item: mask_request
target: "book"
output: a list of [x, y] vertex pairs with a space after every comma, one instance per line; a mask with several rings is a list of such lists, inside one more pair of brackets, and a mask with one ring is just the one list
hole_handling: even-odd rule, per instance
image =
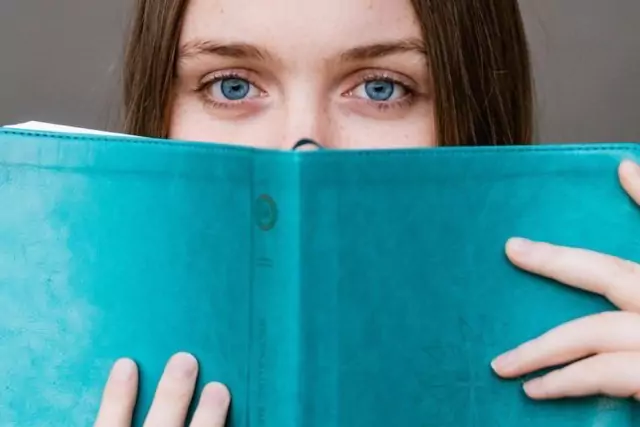
[[640, 261], [640, 211], [619, 185], [616, 170], [623, 158], [638, 160], [638, 145], [629, 143], [369, 150], [284, 151], [45, 128], [33, 124], [0, 130], [0, 426], [91, 426], [110, 367], [119, 356], [132, 357], [140, 365], [141, 387], [134, 426], [141, 426], [166, 361], [174, 352], [191, 351], [200, 361], [199, 389], [206, 381], [223, 381], [232, 393], [229, 427], [427, 426], [432, 427], [510, 426], [527, 427], [629, 427], [640, 422], [637, 402], [602, 397], [536, 402], [524, 396], [520, 380], [499, 379], [490, 369], [490, 361], [499, 354], [566, 321], [614, 308], [605, 299], [516, 269], [504, 256], [504, 243], [513, 235], [593, 250]]

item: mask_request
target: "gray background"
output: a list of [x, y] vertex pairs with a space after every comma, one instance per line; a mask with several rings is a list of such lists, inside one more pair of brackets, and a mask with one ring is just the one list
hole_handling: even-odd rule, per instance
[[[101, 129], [113, 129], [117, 125], [119, 93], [119, 68], [124, 36], [132, 0], [0, 0], [0, 124], [37, 120]], [[521, 0], [533, 54], [537, 92], [538, 131], [539, 139], [546, 142], [640, 141], [640, 0]]]

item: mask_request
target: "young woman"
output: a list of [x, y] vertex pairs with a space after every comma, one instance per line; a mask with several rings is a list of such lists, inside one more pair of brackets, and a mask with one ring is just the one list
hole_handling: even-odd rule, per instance
[[[530, 144], [532, 137], [532, 95], [529, 57], [517, 0], [321, 0], [139, 0], [125, 68], [125, 130], [133, 134], [180, 139], [211, 141], [287, 149], [302, 138], [311, 138], [327, 148], [340, 149], [457, 145]], [[565, 363], [565, 367], [523, 385], [532, 399], [553, 399], [595, 394], [640, 398], [640, 267], [631, 262], [579, 249], [514, 239], [507, 243], [507, 255], [520, 268], [604, 296], [620, 307], [621, 311], [576, 320], [495, 359], [493, 367], [500, 376], [512, 377]], [[172, 358], [160, 383], [145, 426], [182, 427], [192, 396], [198, 365], [192, 356], [182, 352]], [[98, 427], [129, 427], [137, 390], [137, 370], [132, 360], [117, 361], [107, 384], [96, 423]], [[208, 384], [199, 400], [192, 427], [223, 427], [231, 396], [223, 384]], [[621, 183], [631, 197], [640, 202], [640, 171], [634, 164], [624, 163], [620, 169]]]

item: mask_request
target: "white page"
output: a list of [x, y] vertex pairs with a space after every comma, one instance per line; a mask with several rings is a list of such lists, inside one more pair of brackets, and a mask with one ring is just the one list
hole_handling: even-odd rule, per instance
[[120, 136], [124, 136], [131, 137], [131, 135], [122, 134], [82, 128], [63, 125], [42, 122], [34, 121], [25, 122], [25, 123], [3, 126], [7, 128], [11, 128], [29, 130], [35, 130], [66, 133], [93, 134], [99, 135]]

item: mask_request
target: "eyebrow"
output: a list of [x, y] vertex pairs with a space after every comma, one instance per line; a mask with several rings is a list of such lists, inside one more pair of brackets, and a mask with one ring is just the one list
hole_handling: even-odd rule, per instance
[[184, 60], [201, 55], [214, 55], [231, 58], [240, 59], [245, 59], [264, 60], [271, 57], [266, 51], [250, 44], [244, 43], [233, 43], [229, 44], [221, 43], [211, 40], [195, 40], [184, 44], [180, 46], [178, 56], [179, 60]]
[[[181, 61], [202, 55], [213, 55], [236, 59], [249, 59], [261, 61], [270, 60], [274, 58], [267, 50], [247, 43], [228, 43], [217, 42], [213, 40], [196, 40], [185, 43], [179, 47], [178, 58]], [[427, 51], [425, 44], [421, 39], [411, 38], [376, 43], [354, 47], [342, 53], [339, 57], [342, 62], [354, 62], [374, 59], [409, 52], [414, 52], [426, 57]]]
[[353, 62], [374, 59], [409, 52], [414, 52], [427, 57], [427, 51], [425, 43], [421, 40], [412, 38], [394, 41], [384, 42], [352, 48], [340, 55], [341, 60], [345, 62]]

